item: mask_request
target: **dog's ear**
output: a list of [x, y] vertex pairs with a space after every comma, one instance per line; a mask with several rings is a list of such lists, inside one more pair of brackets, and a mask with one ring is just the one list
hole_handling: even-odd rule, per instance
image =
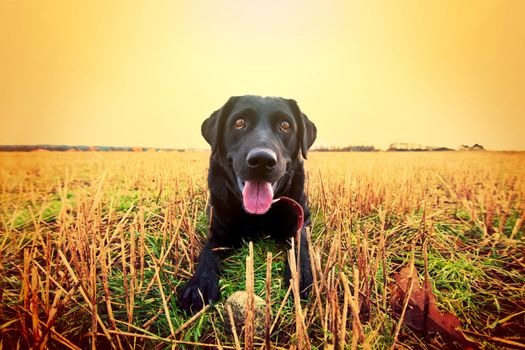
[[210, 145], [212, 150], [212, 154], [221, 153], [222, 143], [222, 135], [224, 131], [224, 124], [227, 117], [238, 100], [239, 98], [238, 96], [234, 96], [229, 98], [225, 105], [211, 114], [211, 116], [204, 121], [201, 126], [201, 131], [202, 135], [205, 139]]
[[315, 140], [317, 135], [317, 130], [315, 124], [309, 120], [307, 116], [303, 113], [301, 113], [302, 117], [303, 124], [302, 147], [301, 146], [303, 158], [306, 159], [306, 154], [308, 149], [311, 147]]
[[300, 148], [303, 158], [307, 160], [307, 152], [314, 142], [316, 138], [317, 132], [316, 126], [311, 122], [305, 114], [301, 112], [295, 100], [287, 100], [287, 101], [293, 112], [296, 123], [298, 126], [298, 148]]

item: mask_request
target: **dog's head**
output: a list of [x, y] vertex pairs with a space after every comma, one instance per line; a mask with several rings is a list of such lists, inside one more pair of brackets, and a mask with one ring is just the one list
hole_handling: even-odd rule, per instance
[[243, 96], [230, 98], [223, 107], [213, 113], [202, 125], [202, 134], [212, 148], [212, 155], [224, 164], [230, 165], [237, 183], [238, 193], [242, 195], [244, 207], [247, 212], [253, 214], [264, 214], [271, 206], [274, 191], [278, 188], [280, 180], [288, 170], [291, 163], [301, 157], [306, 158], [308, 150], [315, 140], [316, 136], [316, 127], [300, 110], [296, 102], [292, 100], [275, 97]]

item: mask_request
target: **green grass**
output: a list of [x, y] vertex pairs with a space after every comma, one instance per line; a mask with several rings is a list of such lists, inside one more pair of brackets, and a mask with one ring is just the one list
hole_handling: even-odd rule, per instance
[[[234, 291], [245, 290], [247, 245], [229, 252], [221, 264], [221, 300], [194, 321], [177, 306], [177, 293], [190, 277], [208, 229], [206, 180], [207, 153], [181, 154], [64, 154], [0, 155], [0, 347], [13, 348], [42, 344], [41, 335], [50, 321], [52, 332], [45, 344], [50, 348], [89, 348], [94, 341], [98, 347], [169, 348], [175, 340], [178, 348], [194, 348], [200, 344], [234, 345], [224, 317], [223, 303]], [[424, 275], [423, 240], [428, 241], [428, 271], [439, 309], [455, 313], [471, 340], [480, 348], [495, 349], [514, 343], [524, 344], [525, 279], [523, 218], [525, 191], [525, 157], [487, 153], [475, 155], [416, 155], [433, 159], [422, 159], [409, 155], [346, 155], [312, 154], [309, 164], [309, 196], [312, 210], [311, 243], [317, 264], [319, 296], [315, 291], [301, 304], [307, 326], [307, 336], [313, 349], [320, 349], [344, 339], [348, 349], [356, 335], [352, 330], [353, 316], [348, 308], [346, 325], [341, 324], [345, 301], [342, 274], [349, 280], [349, 290], [360, 289], [361, 321], [366, 342], [358, 346], [379, 349], [397, 347], [433, 349], [460, 346], [438, 334], [423, 335], [403, 325], [397, 339], [393, 333], [398, 322], [388, 303], [393, 274], [413, 259], [420, 278]], [[266, 253], [272, 251], [271, 310], [275, 318], [282, 303], [283, 307], [270, 338], [275, 348], [288, 348], [301, 340], [296, 332], [296, 311], [292, 295], [285, 301], [286, 288], [283, 279], [287, 248], [264, 237], [254, 243], [254, 288], [257, 295], [265, 299]], [[497, 157], [500, 165], [515, 172], [504, 173], [490, 166]], [[358, 286], [354, 282], [354, 269], [359, 269]]]

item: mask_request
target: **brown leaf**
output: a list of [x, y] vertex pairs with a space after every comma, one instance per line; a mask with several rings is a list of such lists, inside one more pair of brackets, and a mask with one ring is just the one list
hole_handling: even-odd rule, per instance
[[[469, 345], [471, 344], [458, 329], [460, 326], [460, 321], [455, 315], [449, 312], [441, 313], [437, 308], [435, 295], [433, 294], [429, 280], [424, 288], [422, 287], [416, 273], [414, 273], [414, 283], [403, 322], [410, 327], [420, 331], [438, 332], [445, 336], [453, 339], [464, 345]], [[411, 271], [410, 266], [404, 266], [399, 273], [394, 273], [395, 283], [390, 286], [391, 291], [390, 304], [394, 311], [399, 315], [403, 309], [403, 304], [411, 284]]]

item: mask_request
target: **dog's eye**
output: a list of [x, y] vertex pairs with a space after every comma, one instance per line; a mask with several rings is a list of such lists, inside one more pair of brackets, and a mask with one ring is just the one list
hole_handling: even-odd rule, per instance
[[287, 121], [282, 121], [279, 126], [279, 129], [284, 132], [288, 132], [290, 129], [290, 123]]
[[243, 129], [246, 125], [245, 120], [241, 118], [240, 118], [236, 120], [234, 125], [236, 129]]

